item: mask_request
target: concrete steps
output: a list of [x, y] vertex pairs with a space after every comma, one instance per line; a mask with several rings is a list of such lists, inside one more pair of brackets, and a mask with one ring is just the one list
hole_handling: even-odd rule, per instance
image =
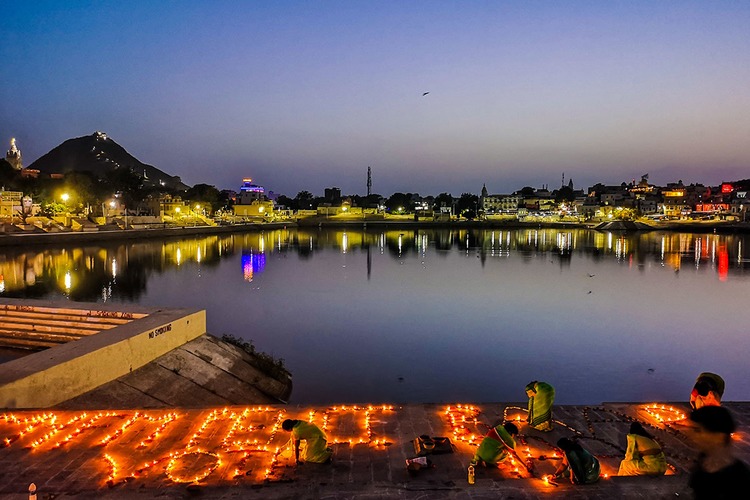
[[43, 349], [72, 341], [110, 329], [146, 315], [138, 314], [134, 317], [128, 318], [113, 312], [110, 316], [103, 316], [101, 311], [92, 312], [88, 310], [5, 304], [0, 304], [0, 347], [6, 347], [32, 349]]

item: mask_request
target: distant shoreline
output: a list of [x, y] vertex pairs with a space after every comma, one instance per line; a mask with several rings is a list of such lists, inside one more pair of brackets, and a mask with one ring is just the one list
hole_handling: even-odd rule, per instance
[[[290, 227], [300, 227], [304, 228], [317, 227], [379, 228], [384, 227], [396, 228], [465, 229], [491, 229], [498, 228], [513, 229], [536, 228], [559, 229], [584, 229], [595, 230], [599, 223], [519, 221], [429, 221], [366, 219], [342, 219], [318, 217], [309, 217], [296, 221], [253, 223], [212, 226], [178, 227], [172, 228], [112, 230], [86, 232], [26, 233], [0, 233], [0, 247], [7, 247], [27, 245], [61, 244], [140, 239], [167, 238], [272, 230]], [[660, 231], [699, 233], [719, 233], [723, 234], [750, 233], [750, 223], [724, 222], [649, 222], [650, 229], [629, 229], [623, 232]]]

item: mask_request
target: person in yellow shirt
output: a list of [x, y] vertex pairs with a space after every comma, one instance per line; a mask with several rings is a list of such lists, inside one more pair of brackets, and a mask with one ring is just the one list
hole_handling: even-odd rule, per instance
[[665, 456], [660, 446], [648, 432], [637, 422], [632, 422], [627, 438], [627, 448], [624, 460], [621, 461], [618, 473], [619, 476], [648, 475], [664, 475], [667, 469], [667, 464]]
[[[282, 429], [291, 433], [291, 438], [293, 442], [296, 463], [299, 465], [303, 462], [320, 463], [328, 463], [331, 459], [333, 451], [330, 447], [327, 447], [327, 440], [323, 431], [313, 424], [302, 420], [297, 420], [287, 419], [282, 424]], [[304, 447], [303, 460], [300, 460], [300, 447], [303, 440], [305, 445]]]

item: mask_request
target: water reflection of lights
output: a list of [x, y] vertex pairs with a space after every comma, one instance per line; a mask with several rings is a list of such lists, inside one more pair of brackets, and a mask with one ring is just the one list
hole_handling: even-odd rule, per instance
[[345, 254], [347, 253], [348, 249], [348, 236], [346, 232], [344, 232], [342, 238], [342, 253]]
[[257, 254], [251, 253], [243, 253], [241, 260], [242, 263], [243, 277], [245, 281], [252, 282], [255, 274], [263, 271], [266, 264], [266, 258], [264, 253]]
[[176, 253], [176, 262], [178, 266], [181, 264], [181, 252], [180, 248], [177, 248]]
[[627, 253], [627, 242], [624, 237], [622, 237], [617, 239], [616, 244], [615, 252], [616, 258], [620, 261], [624, 259]]
[[571, 249], [571, 233], [558, 233], [557, 236], [556, 241], [560, 254], [568, 253]]
[[72, 287], [72, 277], [70, 271], [67, 271], [64, 277], [64, 284], [66, 291], [70, 291]]
[[695, 242], [694, 254], [695, 268], [699, 268], [700, 264], [700, 260], [702, 251], [702, 238], [697, 238]]
[[720, 281], [726, 281], [728, 275], [729, 263], [729, 258], [727, 250], [725, 245], [720, 245], [718, 252], [718, 273]]
[[111, 274], [113, 278], [116, 278], [117, 276], [117, 272], [118, 268], [117, 264], [117, 260], [113, 258], [112, 260], [111, 267]]
[[665, 236], [662, 236], [661, 240], [660, 255], [660, 261], [663, 262], [665, 257]]
[[197, 263], [201, 263], [202, 257], [201, 248], [199, 247], [197, 248], [196, 257]]

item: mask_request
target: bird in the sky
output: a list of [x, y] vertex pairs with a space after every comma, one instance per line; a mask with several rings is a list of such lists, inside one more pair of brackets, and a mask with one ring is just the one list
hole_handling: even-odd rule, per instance
[[425, 96], [429, 94], [431, 92], [425, 92], [421, 95], [424, 96]]

